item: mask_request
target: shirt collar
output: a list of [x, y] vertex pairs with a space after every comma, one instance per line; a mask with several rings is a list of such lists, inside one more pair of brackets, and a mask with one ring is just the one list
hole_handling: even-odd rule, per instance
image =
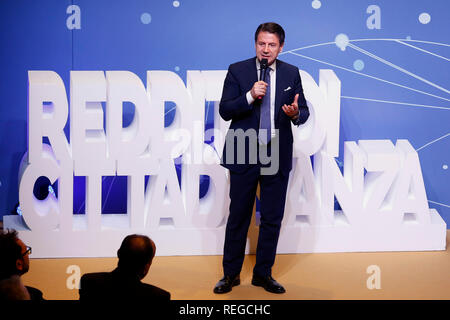
[[[273, 71], [276, 70], [276, 61], [277, 63], [276, 59], [270, 66], [267, 67]], [[256, 65], [258, 72], [260, 69], [260, 63], [257, 57], [256, 60]]]

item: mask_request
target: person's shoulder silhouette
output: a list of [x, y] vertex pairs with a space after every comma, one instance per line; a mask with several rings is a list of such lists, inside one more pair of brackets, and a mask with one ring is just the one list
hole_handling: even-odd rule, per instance
[[121, 246], [118, 251], [118, 256], [119, 260], [117, 268], [110, 272], [98, 272], [85, 274], [81, 277], [79, 295], [80, 293], [80, 300], [135, 300], [158, 301], [166, 301], [170, 300], [170, 293], [167, 291], [153, 285], [145, 283], [141, 281], [147, 274], [151, 264], [155, 255], [156, 247], [153, 241], [145, 235], [129, 235], [123, 241]]

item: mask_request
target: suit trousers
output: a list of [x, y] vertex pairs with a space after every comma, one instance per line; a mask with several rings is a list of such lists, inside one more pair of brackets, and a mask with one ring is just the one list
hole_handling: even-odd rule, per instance
[[279, 171], [273, 175], [261, 175], [261, 166], [257, 164], [242, 173], [238, 173], [230, 171], [230, 211], [226, 227], [223, 262], [224, 275], [233, 276], [240, 273], [244, 259], [247, 235], [250, 223], [254, 205], [258, 182], [260, 185], [260, 221], [258, 241], [256, 252], [256, 262], [253, 271], [253, 273], [263, 277], [271, 275], [271, 269], [275, 260], [277, 245], [284, 211], [289, 175], [284, 175]]

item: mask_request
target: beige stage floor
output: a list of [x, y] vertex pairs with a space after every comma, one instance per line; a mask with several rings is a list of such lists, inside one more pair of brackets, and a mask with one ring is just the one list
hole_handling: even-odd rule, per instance
[[[241, 285], [233, 288], [232, 292], [222, 295], [215, 295], [212, 291], [214, 285], [221, 276], [221, 256], [195, 256], [155, 257], [152, 267], [144, 281], [161, 287], [171, 292], [173, 300], [211, 300], [215, 299], [232, 300], [245, 300], [249, 299], [262, 300], [283, 299], [288, 300], [309, 299], [428, 299], [450, 299], [450, 230], [447, 230], [447, 251], [413, 252], [342, 253], [326, 253], [278, 255], [273, 271], [274, 278], [284, 285], [287, 291], [284, 295], [269, 294], [261, 288], [252, 286], [250, 282], [255, 255], [246, 256], [241, 277]], [[65, 300], [79, 299], [78, 290], [68, 288], [67, 283], [71, 275], [66, 272], [71, 265], [78, 266], [82, 274], [87, 272], [108, 271], [114, 269], [117, 263], [116, 258], [78, 258], [76, 259], [31, 259], [29, 272], [23, 276], [24, 283], [42, 290], [46, 299]], [[367, 279], [373, 275], [373, 271], [367, 274], [368, 266], [378, 266], [380, 271], [380, 289], [367, 289]]]

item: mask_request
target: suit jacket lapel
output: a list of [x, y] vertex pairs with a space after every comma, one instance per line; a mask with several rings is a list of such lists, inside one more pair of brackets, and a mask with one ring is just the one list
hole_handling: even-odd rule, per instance
[[256, 66], [256, 57], [253, 58], [248, 60], [248, 62], [246, 66], [246, 74], [250, 75], [249, 76], [247, 79], [248, 82], [249, 80], [248, 87], [249, 85], [249, 90], [251, 89], [254, 83], [258, 81], [259, 77]]
[[277, 59], [276, 62], [276, 86], [275, 101], [274, 116], [275, 124], [278, 117], [279, 113], [281, 109], [281, 101], [284, 85], [283, 81], [285, 80], [283, 74], [282, 62]]

